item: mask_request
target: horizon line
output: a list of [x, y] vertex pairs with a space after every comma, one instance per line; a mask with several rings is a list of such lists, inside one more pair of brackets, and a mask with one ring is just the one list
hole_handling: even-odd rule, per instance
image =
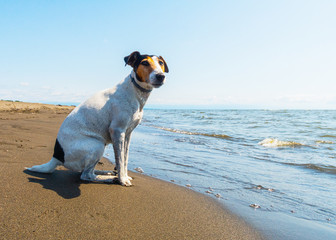
[[[237, 104], [209, 104], [205, 105], [189, 104], [148, 104], [143, 108], [150, 110], [184, 110], [310, 110], [331, 111], [336, 110], [336, 108], [319, 108], [315, 107], [309, 108], [304, 107], [300, 108], [296, 107], [290, 108], [286, 107], [266, 106], [251, 105]], [[15, 102], [37, 103], [44, 104], [58, 105], [69, 106], [78, 106], [82, 102], [73, 102], [51, 101], [24, 101], [18, 100], [0, 99], [0, 101]]]

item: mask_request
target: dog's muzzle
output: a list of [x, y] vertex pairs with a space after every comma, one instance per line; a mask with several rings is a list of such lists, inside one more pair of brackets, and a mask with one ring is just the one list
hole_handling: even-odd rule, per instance
[[154, 83], [152, 83], [153, 86], [157, 88], [163, 85], [165, 79], [165, 75], [163, 73], [159, 73], [155, 75], [155, 79]]

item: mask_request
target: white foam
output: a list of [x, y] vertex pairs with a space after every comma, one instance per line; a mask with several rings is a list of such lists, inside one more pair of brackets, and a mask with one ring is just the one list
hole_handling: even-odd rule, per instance
[[291, 141], [283, 141], [273, 138], [267, 138], [257, 144], [264, 146], [265, 147], [288, 147], [303, 146], [303, 144]]

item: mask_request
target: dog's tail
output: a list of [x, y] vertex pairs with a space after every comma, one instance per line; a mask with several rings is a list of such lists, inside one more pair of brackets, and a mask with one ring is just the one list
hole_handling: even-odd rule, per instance
[[46, 173], [53, 173], [57, 166], [63, 165], [61, 164], [63, 163], [54, 157], [52, 157], [52, 159], [47, 163], [40, 165], [36, 165], [30, 168], [26, 168], [27, 170], [35, 172]]

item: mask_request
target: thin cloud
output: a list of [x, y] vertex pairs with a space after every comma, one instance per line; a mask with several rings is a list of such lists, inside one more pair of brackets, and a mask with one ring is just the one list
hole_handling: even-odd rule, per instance
[[20, 85], [23, 86], [29, 86], [29, 83], [27, 82], [20, 82]]

